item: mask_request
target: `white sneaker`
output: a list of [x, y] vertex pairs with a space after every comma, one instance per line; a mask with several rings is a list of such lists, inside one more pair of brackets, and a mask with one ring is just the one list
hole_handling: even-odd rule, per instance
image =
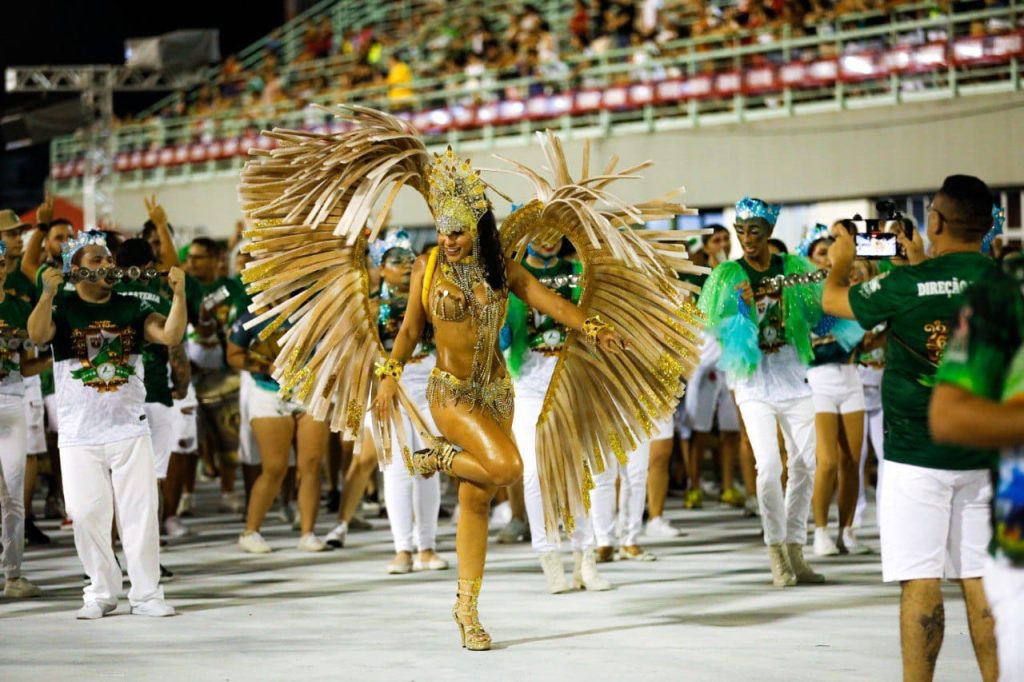
[[116, 609], [116, 604], [110, 604], [102, 603], [92, 601], [85, 604], [76, 614], [77, 620], [92, 620], [99, 619], [112, 612]]
[[16, 577], [18, 578], [7, 579], [4, 588], [4, 597], [14, 599], [34, 598], [42, 595], [41, 589], [23, 577]]
[[848, 527], [842, 529], [839, 542], [847, 553], [854, 555], [867, 554], [871, 553], [871, 548], [857, 540], [853, 528]]
[[445, 570], [449, 568], [449, 563], [444, 559], [437, 555], [435, 555], [430, 560], [425, 563], [417, 555], [413, 562], [412, 571], [417, 572], [427, 570], [436, 571], [441, 570]]
[[175, 609], [162, 599], [153, 599], [131, 606], [130, 613], [133, 615], [137, 615], [153, 617], [168, 617], [176, 615]]
[[510, 503], [506, 501], [496, 505], [492, 511], [490, 525], [495, 526], [506, 526], [512, 519], [512, 512]]
[[245, 509], [245, 500], [244, 495], [237, 493], [222, 493], [219, 505], [220, 512], [235, 513], [242, 513]]
[[171, 538], [179, 538], [189, 534], [190, 532], [188, 528], [181, 520], [178, 516], [169, 516], [164, 523], [164, 527], [166, 535]]
[[318, 538], [315, 533], [310, 532], [302, 536], [297, 544], [297, 548], [302, 551], [311, 552], [320, 552], [325, 550], [327, 545]]
[[752, 517], [760, 517], [760, 512], [759, 505], [757, 497], [753, 495], [748, 495], [744, 505], [744, 515], [749, 518]]
[[344, 545], [348, 529], [348, 522], [342, 521], [335, 526], [325, 537], [326, 544], [331, 547], [336, 548], [342, 548]]
[[654, 538], [667, 538], [678, 537], [681, 533], [678, 529], [674, 528], [665, 518], [659, 516], [648, 521], [644, 531], [646, 536]]
[[260, 554], [272, 553], [272, 549], [259, 532], [254, 531], [250, 532], [243, 532], [239, 537], [238, 543], [240, 548], [247, 553]]
[[297, 518], [296, 508], [294, 504], [290, 503], [281, 506], [278, 513], [278, 518], [283, 522], [287, 524], [294, 524]]
[[827, 528], [815, 528], [814, 534], [813, 549], [814, 554], [819, 557], [826, 556], [835, 556], [840, 553], [837, 546], [829, 534]]
[[180, 502], [176, 511], [176, 516], [184, 517], [193, 515], [195, 508], [194, 497], [192, 493], [186, 493], [181, 494]]

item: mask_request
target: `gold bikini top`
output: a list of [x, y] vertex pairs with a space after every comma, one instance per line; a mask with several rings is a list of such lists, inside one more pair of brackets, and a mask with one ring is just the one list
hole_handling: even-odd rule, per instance
[[[432, 314], [442, 321], [455, 322], [463, 321], [471, 315], [470, 304], [459, 295], [454, 295], [446, 288], [440, 290], [434, 295], [434, 276], [437, 266], [439, 248], [435, 247], [430, 251], [424, 278], [422, 292], [422, 302], [425, 312]], [[431, 305], [431, 296], [435, 296]]]

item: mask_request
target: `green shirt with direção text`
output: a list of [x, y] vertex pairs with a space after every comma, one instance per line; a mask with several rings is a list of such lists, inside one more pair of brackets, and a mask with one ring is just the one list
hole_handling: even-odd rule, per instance
[[884, 413], [884, 443], [886, 459], [906, 464], [936, 469], [955, 470], [985, 469], [991, 465], [992, 452], [936, 444], [931, 439], [928, 424], [928, 410], [937, 367], [947, 343], [950, 321], [959, 309], [963, 291], [993, 269], [993, 262], [978, 252], [957, 252], [931, 259], [915, 266], [898, 267], [850, 289], [849, 302], [858, 323], [867, 330], [883, 322], [889, 322], [886, 368], [882, 380], [882, 398]]

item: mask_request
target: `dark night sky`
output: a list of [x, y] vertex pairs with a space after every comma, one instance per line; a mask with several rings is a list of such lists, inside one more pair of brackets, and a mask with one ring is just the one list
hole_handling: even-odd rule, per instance
[[[124, 63], [124, 39], [158, 35], [178, 29], [215, 28], [220, 30], [221, 51], [224, 56], [245, 47], [283, 22], [283, 0], [262, 0], [247, 2], [231, 0], [174, 0], [168, 3], [101, 0], [24, 0], [5, 4], [0, 32], [0, 68], [12, 65]], [[48, 145], [36, 145], [26, 149], [0, 153], [0, 208], [10, 207], [20, 210], [34, 206], [42, 198], [42, 185], [48, 170]], [[32, 104], [58, 101], [70, 95], [60, 94], [43, 98], [38, 95], [9, 95], [0, 92], [0, 110], [4, 115]], [[115, 97], [115, 108], [121, 113], [140, 109], [167, 93], [140, 94]]]

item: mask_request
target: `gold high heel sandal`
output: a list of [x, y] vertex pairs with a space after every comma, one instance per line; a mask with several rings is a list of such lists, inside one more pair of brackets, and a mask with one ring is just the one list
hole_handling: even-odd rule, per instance
[[452, 612], [453, 618], [459, 627], [462, 641], [462, 646], [471, 651], [485, 651], [491, 649], [491, 638], [480, 623], [478, 613], [478, 598], [481, 587], [481, 578], [471, 580], [467, 579], [458, 579], [458, 586], [457, 599]]
[[455, 446], [444, 438], [435, 438], [431, 446], [425, 449], [416, 451], [411, 457], [411, 462], [413, 473], [428, 478], [438, 471], [450, 474], [453, 460], [456, 453]]

